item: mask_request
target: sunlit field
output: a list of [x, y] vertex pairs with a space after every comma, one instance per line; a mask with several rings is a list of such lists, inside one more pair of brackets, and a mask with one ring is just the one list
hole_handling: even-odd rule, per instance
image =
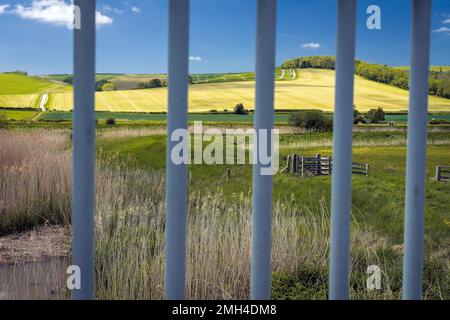
[[[275, 109], [309, 109], [314, 108], [332, 112], [334, 104], [334, 71], [319, 69], [302, 69], [296, 71], [296, 80], [276, 82], [275, 99]], [[194, 84], [189, 87], [189, 112], [201, 112], [213, 110], [223, 111], [225, 109], [231, 110], [237, 103], [243, 103], [246, 108], [254, 109], [254, 81], [240, 81], [238, 82], [204, 83]], [[152, 89], [96, 92], [96, 111], [157, 112], [167, 111], [167, 88], [154, 88]], [[408, 91], [355, 76], [355, 104], [359, 111], [366, 111], [373, 108], [381, 107], [386, 111], [403, 111], [408, 109]], [[73, 110], [72, 93], [51, 93], [47, 108], [53, 110]], [[429, 96], [429, 111], [450, 111], [450, 100], [433, 96]]]

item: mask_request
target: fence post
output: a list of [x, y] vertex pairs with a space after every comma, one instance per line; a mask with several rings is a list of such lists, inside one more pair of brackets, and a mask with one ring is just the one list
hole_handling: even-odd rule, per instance
[[295, 154], [293, 154], [293, 174], [296, 175], [298, 170], [298, 156]]
[[77, 300], [94, 299], [94, 221], [95, 199], [95, 38], [96, 34], [95, 17], [96, 0], [76, 0], [74, 4], [77, 10], [79, 25], [74, 27], [74, 104], [73, 127], [73, 174], [72, 205], [72, 264], [78, 266], [81, 272], [81, 288], [72, 290], [72, 299]]
[[229, 182], [231, 179], [231, 169], [229, 168], [227, 168], [227, 181]]
[[[275, 51], [276, 0], [257, 0], [257, 7], [256, 63], [256, 91], [254, 125], [256, 136], [256, 163], [253, 167], [253, 201], [252, 224], [252, 248], [251, 271], [251, 288], [250, 297], [255, 300], [264, 299], [270, 299], [271, 293], [270, 285], [271, 281], [271, 262], [270, 264], [272, 233], [272, 175], [261, 175], [262, 166], [259, 157], [259, 146], [263, 143], [267, 144], [267, 149], [272, 155], [272, 133], [274, 118], [274, 85]], [[259, 136], [260, 130], [268, 130], [268, 141], [260, 141]]]
[[424, 208], [426, 165], [427, 116], [428, 98], [429, 57], [431, 22], [431, 0], [413, 0], [412, 27], [412, 42], [410, 76], [409, 104], [407, 146], [406, 191], [405, 207], [404, 242], [403, 285], [403, 299], [413, 299], [417, 300], [421, 298], [422, 284], [424, 224]]
[[333, 300], [340, 299], [348, 299], [349, 293], [349, 248], [350, 226], [351, 190], [352, 160], [353, 101], [354, 75], [355, 41], [356, 11], [356, 0], [337, 0], [337, 35], [335, 97], [333, 146], [334, 160], [334, 168], [332, 176], [331, 236], [330, 249], [329, 298]]
[[[185, 249], [187, 202], [187, 172], [186, 163], [176, 164], [171, 160], [171, 152], [173, 148], [180, 141], [171, 141], [171, 134], [178, 129], [187, 129], [188, 81], [188, 58], [189, 36], [189, 0], [169, 0], [169, 34], [168, 93], [167, 151], [166, 156], [166, 247], [165, 294], [166, 299], [174, 300], [185, 299]], [[183, 141], [188, 143], [185, 136]]]
[[290, 174], [291, 164], [291, 155], [288, 155], [287, 158], [287, 174]]
[[366, 176], [369, 176], [369, 164], [366, 164]]
[[440, 179], [440, 166], [436, 166], [436, 181], [440, 181], [441, 177]]
[[304, 156], [301, 156], [301, 176], [304, 177]]
[[317, 165], [316, 172], [319, 177], [321, 174], [321, 162], [322, 162], [321, 158], [321, 154], [319, 152], [317, 155], [316, 153]]

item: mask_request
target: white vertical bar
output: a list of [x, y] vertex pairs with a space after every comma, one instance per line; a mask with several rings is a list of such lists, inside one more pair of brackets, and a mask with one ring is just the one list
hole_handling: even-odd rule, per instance
[[[258, 0], [257, 5], [256, 75], [256, 94], [254, 127], [256, 132], [255, 143], [258, 147], [263, 143], [269, 144], [267, 149], [272, 152], [271, 143], [271, 129], [273, 129], [274, 113], [274, 80], [275, 58], [275, 40], [276, 6], [276, 0]], [[272, 175], [261, 175], [262, 164], [256, 152], [257, 161], [253, 168], [253, 204], [252, 227], [252, 254], [251, 277], [251, 299], [270, 299], [271, 265], [270, 266], [272, 223]], [[268, 141], [259, 141], [258, 134], [262, 128], [268, 130]]]
[[171, 158], [171, 150], [179, 141], [171, 141], [171, 134], [178, 129], [187, 129], [188, 89], [189, 14], [189, 0], [170, 0], [169, 5], [169, 64], [168, 69], [169, 85], [166, 165], [166, 259], [165, 282], [165, 298], [172, 300], [185, 299], [185, 253], [187, 198], [187, 170], [185, 164], [175, 164]]
[[428, 94], [429, 62], [431, 15], [431, 0], [413, 0], [412, 31], [412, 43], [410, 77], [410, 87], [408, 125], [408, 141], [406, 179], [404, 242], [405, 246], [403, 272], [403, 299], [420, 299], [422, 288], [424, 213], [425, 181], [426, 177], [426, 150], [427, 128]]
[[354, 76], [355, 42], [356, 10], [356, 0], [337, 0], [337, 37], [335, 98], [333, 148], [332, 195], [330, 261], [329, 286], [329, 299], [349, 299], [349, 252], [351, 193], [352, 157], [353, 102]]
[[72, 299], [94, 299], [94, 214], [95, 192], [95, 63], [95, 36], [96, 32], [95, 17], [96, 0], [75, 0], [74, 5], [80, 9], [74, 11], [80, 15], [80, 26], [75, 26], [74, 33], [74, 104], [73, 127], [73, 171], [72, 210], [72, 264], [78, 266], [81, 271], [81, 289], [73, 289], [72, 294]]

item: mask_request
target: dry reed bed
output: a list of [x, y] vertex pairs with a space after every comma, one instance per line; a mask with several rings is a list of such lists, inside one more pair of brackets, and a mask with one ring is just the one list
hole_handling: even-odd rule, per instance
[[33, 130], [20, 132], [0, 130], [0, 234], [23, 230], [45, 222], [54, 223], [61, 223], [66, 220], [70, 211], [71, 163], [71, 157], [68, 147], [68, 135], [66, 131], [42, 130]]

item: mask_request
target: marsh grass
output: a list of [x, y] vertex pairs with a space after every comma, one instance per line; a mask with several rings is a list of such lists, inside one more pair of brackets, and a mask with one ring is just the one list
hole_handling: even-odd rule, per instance
[[[134, 158], [100, 153], [97, 162], [96, 240], [95, 245], [96, 273], [96, 297], [103, 299], [163, 299], [164, 276], [165, 184], [163, 171], [137, 165]], [[223, 184], [211, 187], [211, 177], [201, 186], [190, 183], [187, 236], [186, 295], [187, 299], [245, 299], [249, 297], [251, 233], [251, 197], [248, 189], [237, 187], [231, 195]], [[4, 234], [46, 223], [69, 224], [71, 175], [69, 132], [52, 130], [0, 131], [0, 164], [0, 228]], [[281, 188], [289, 196], [275, 197], [273, 217], [272, 266], [272, 298], [277, 299], [326, 299], [328, 286], [329, 215], [329, 200], [326, 194], [309, 189], [314, 193], [313, 200], [307, 201], [295, 194], [306, 181], [279, 177], [288, 183]], [[363, 183], [358, 180], [354, 189], [359, 191], [354, 197], [351, 238], [352, 245], [350, 291], [353, 299], [395, 299], [400, 297], [402, 256], [401, 243], [389, 237], [394, 231], [391, 219], [402, 212], [395, 206], [388, 206], [384, 215], [380, 215], [380, 202], [367, 203], [374, 193], [372, 189], [365, 194], [356, 187]], [[433, 220], [433, 233], [427, 232], [424, 280], [424, 297], [430, 299], [448, 298], [450, 294], [448, 277], [450, 268], [444, 227], [436, 228]], [[366, 291], [367, 267], [374, 264], [380, 266], [383, 273], [381, 291]], [[316, 191], [328, 188], [327, 180], [319, 179], [320, 185]], [[401, 224], [395, 224], [396, 238], [402, 238]], [[443, 233], [438, 241], [428, 239], [438, 231]], [[158, 149], [149, 148], [146, 152], [158, 150], [158, 158], [164, 153]], [[378, 198], [384, 199], [387, 191], [383, 189]], [[440, 186], [441, 191], [433, 187], [434, 192], [445, 192], [445, 186]], [[375, 183], [375, 178], [370, 178], [365, 184]], [[385, 224], [389, 232], [384, 232], [380, 224]], [[137, 145], [135, 150], [141, 150], [143, 146]], [[148, 160], [146, 153], [141, 157]], [[394, 181], [395, 186], [402, 182]]]
[[67, 146], [69, 134], [65, 131], [43, 130], [24, 131], [24, 132], [0, 130], [0, 233], [10, 233], [16, 231], [21, 231], [39, 224], [50, 223], [67, 223], [70, 212], [71, 163], [71, 156]]
[[[164, 283], [164, 230], [165, 226], [164, 179], [161, 173], [151, 173], [137, 170], [118, 175], [107, 169], [100, 177], [101, 181], [98, 193], [108, 195], [98, 199], [97, 210], [96, 249], [96, 261], [97, 297], [104, 299], [162, 299]], [[231, 203], [225, 200], [220, 192], [207, 194], [191, 192], [189, 199], [186, 272], [186, 298], [191, 299], [248, 299], [250, 274], [251, 204], [249, 195], [242, 193]], [[295, 298], [281, 288], [293, 279], [298, 279], [297, 298], [310, 299], [325, 299], [327, 290], [327, 272], [329, 241], [329, 212], [326, 202], [322, 198], [319, 212], [312, 212], [307, 207], [295, 208], [287, 202], [274, 203], [273, 223], [272, 266], [274, 274], [274, 298]], [[376, 252], [387, 249], [387, 242], [359, 224], [354, 224], [352, 232], [353, 255], [351, 263], [353, 271], [366, 269], [369, 264], [384, 263]], [[353, 281], [352, 296], [360, 298], [369, 298], [370, 294], [365, 291], [365, 276], [358, 275]], [[393, 292], [384, 290], [383, 298], [394, 298]], [[385, 283], [387, 289], [391, 284]]]

